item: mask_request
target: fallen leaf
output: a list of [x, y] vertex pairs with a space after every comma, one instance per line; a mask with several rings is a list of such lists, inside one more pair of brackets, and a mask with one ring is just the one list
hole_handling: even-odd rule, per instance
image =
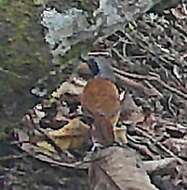
[[135, 103], [132, 97], [129, 93], [126, 93], [121, 104], [121, 116], [120, 116], [122, 121], [125, 123], [131, 123], [136, 124], [140, 122], [143, 122], [145, 118], [144, 114], [142, 112], [141, 108], [138, 107]]
[[39, 146], [35, 145], [37, 144], [32, 144], [28, 141], [30, 141], [30, 139], [28, 135], [25, 131], [21, 130], [16, 130], [16, 132], [18, 139], [20, 143], [18, 145], [23, 151], [27, 152], [27, 153], [35, 158], [45, 162], [54, 166], [54, 165], [67, 167], [76, 168], [84, 168], [88, 166], [84, 166], [84, 165], [82, 161], [77, 161], [74, 157], [64, 154], [66, 153], [60, 154], [60, 153], [55, 151], [53, 146], [46, 142], [39, 143]]
[[53, 92], [51, 96], [54, 98], [59, 98], [64, 94], [68, 94], [78, 96], [82, 94], [83, 90], [83, 88], [86, 83], [82, 83], [81, 86], [79, 82], [78, 86], [76, 83], [68, 82], [69, 81], [62, 83], [59, 88], [55, 91]]
[[[18, 139], [21, 145], [20, 147], [25, 151], [34, 155], [37, 153], [43, 154], [49, 156], [53, 156], [54, 153], [58, 154], [56, 147], [57, 147], [63, 151], [69, 149], [75, 149], [79, 148], [84, 144], [82, 143], [87, 142], [89, 126], [85, 124], [78, 118], [73, 118], [68, 124], [61, 128], [57, 130], [47, 129], [40, 129], [40, 131], [36, 129], [32, 131], [32, 135], [27, 131], [21, 130], [15, 133], [18, 134]], [[41, 132], [42, 130], [44, 133]]]
[[158, 160], [144, 161], [143, 163], [144, 167], [147, 172], [152, 173], [157, 171], [158, 172], [160, 170], [165, 170], [167, 173], [170, 168], [170, 171], [172, 167], [172, 169], [176, 168], [178, 161], [176, 158], [165, 158], [163, 159]]
[[[77, 118], [76, 118], [72, 120], [66, 125], [62, 128], [57, 130], [52, 130], [48, 132], [47, 133], [47, 134], [51, 140], [52, 139], [57, 146], [61, 149], [64, 150], [71, 149], [80, 148], [81, 146], [84, 142], [87, 136], [87, 133], [89, 129], [89, 126], [85, 124]], [[40, 147], [41, 147], [52, 152], [54, 152], [54, 147], [52, 147], [47, 144], [46, 145], [46, 141], [40, 141], [42, 142], [37, 142], [37, 146]]]
[[158, 190], [155, 186], [151, 184], [149, 177], [141, 164], [138, 160], [134, 151], [127, 149], [119, 147], [110, 147], [102, 150], [100, 150], [94, 155], [93, 156], [93, 160], [89, 170], [90, 189], [93, 190], [149, 190]]

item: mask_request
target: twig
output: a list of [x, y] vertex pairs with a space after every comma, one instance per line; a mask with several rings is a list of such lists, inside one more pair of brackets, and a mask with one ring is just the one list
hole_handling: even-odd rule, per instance
[[172, 157], [176, 159], [178, 159], [176, 160], [180, 162], [178, 163], [183, 163], [183, 160], [176, 155], [171, 151], [168, 149], [163, 145], [159, 142], [154, 139], [153, 138], [153, 137], [148, 134], [144, 131], [143, 132], [140, 128], [136, 127], [136, 131], [143, 136], [147, 138], [156, 145], [162, 150]]
[[135, 79], [143, 80], [150, 81], [148, 82], [154, 81], [158, 82], [161, 86], [173, 93], [174, 93], [181, 97], [185, 99], [187, 99], [187, 94], [180, 91], [175, 88], [170, 86], [160, 79], [159, 78], [148, 75], [143, 75], [135, 74], [120, 70], [114, 67], [114, 69], [113, 67], [115, 73], [119, 75], [119, 74], [123, 76]]
[[2, 161], [6, 161], [10, 160], [19, 159], [25, 157], [27, 157], [29, 155], [25, 153], [22, 154], [18, 155], [12, 155], [4, 156], [0, 157], [0, 163]]
[[[159, 93], [159, 91], [154, 88], [155, 89], [150, 89], [146, 87], [142, 84], [141, 83], [129, 78], [121, 75], [117, 73], [116, 76], [116, 78], [123, 82], [125, 86], [130, 88], [133, 89], [134, 89], [144, 95], [149, 96], [147, 97], [155, 96], [162, 97], [162, 95], [163, 94]], [[123, 84], [120, 85], [123, 87]]]

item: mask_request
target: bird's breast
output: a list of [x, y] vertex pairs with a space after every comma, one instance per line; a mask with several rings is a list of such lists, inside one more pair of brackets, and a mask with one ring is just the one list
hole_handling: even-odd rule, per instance
[[95, 79], [88, 81], [88, 82], [84, 89], [81, 101], [83, 108], [87, 110], [92, 114], [94, 115], [97, 114], [105, 115], [107, 117], [111, 117], [117, 113], [119, 112], [120, 108], [119, 93], [117, 88], [115, 84], [111, 81], [106, 79], [100, 78], [95, 78]]

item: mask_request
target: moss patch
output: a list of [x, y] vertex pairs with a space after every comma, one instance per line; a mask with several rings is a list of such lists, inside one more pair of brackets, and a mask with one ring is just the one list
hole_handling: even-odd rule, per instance
[[[47, 45], [44, 41], [42, 28], [40, 25], [40, 11], [38, 7], [34, 6], [33, 1], [21, 0], [0, 0], [0, 21], [1, 25], [0, 30], [1, 35], [0, 36], [0, 81], [0, 115], [1, 125], [9, 124], [12, 120], [14, 120], [23, 114], [30, 106], [34, 104], [33, 97], [29, 94], [29, 90], [36, 82], [40, 78], [41, 78], [47, 74], [50, 68], [49, 65], [50, 57]], [[6, 111], [10, 109], [12, 111]]]

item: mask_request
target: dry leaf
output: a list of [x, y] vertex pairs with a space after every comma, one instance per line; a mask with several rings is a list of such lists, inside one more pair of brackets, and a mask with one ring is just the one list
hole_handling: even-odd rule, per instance
[[172, 168], [176, 168], [176, 166], [178, 162], [179, 161], [175, 158], [165, 158], [163, 159], [158, 160], [144, 161], [143, 163], [145, 170], [150, 173], [161, 170], [163, 170], [167, 171]]
[[158, 190], [155, 186], [151, 184], [149, 177], [141, 165], [138, 161], [136, 155], [132, 150], [126, 149], [119, 147], [109, 147], [111, 148], [104, 149], [97, 152], [94, 156], [93, 161], [89, 169], [90, 189], [93, 190]]
[[16, 133], [18, 137], [20, 144], [18, 144], [21, 149], [29, 154], [35, 158], [53, 165], [77, 168], [84, 168], [86, 167], [82, 161], [77, 161], [74, 157], [64, 154], [54, 151], [54, 147], [48, 143], [47, 142], [39, 143], [40, 146], [39, 147], [34, 144], [29, 143], [29, 139], [30, 140], [28, 135], [25, 131], [21, 130], [17, 130]]
[[[77, 118], [76, 118], [72, 120], [66, 125], [62, 128], [57, 130], [52, 130], [48, 132], [47, 133], [47, 134], [51, 140], [52, 139], [57, 146], [63, 150], [78, 148], [82, 147], [81, 146], [84, 142], [87, 136], [87, 131], [88, 133], [89, 126], [85, 124]], [[42, 142], [37, 142], [37, 146], [50, 151], [53, 152], [55, 151], [54, 147], [50, 145], [46, 144], [46, 141], [40, 141]]]
[[127, 93], [126, 93], [123, 100], [121, 104], [121, 120], [125, 122], [126, 123], [132, 123], [136, 124], [140, 122], [143, 122], [145, 118], [144, 114], [142, 112], [141, 108], [138, 107], [135, 103], [132, 97], [132, 96]]
[[42, 133], [36, 129], [33, 132], [32, 136], [29, 136], [29, 133], [24, 131], [25, 130], [19, 131], [17, 132], [18, 136], [18, 139], [21, 143], [21, 148], [25, 151], [34, 154], [37, 153], [35, 152], [39, 153], [52, 156], [55, 153], [57, 153], [56, 147], [48, 141], [50, 139], [59, 149], [63, 150], [79, 148], [81, 147], [88, 137], [88, 134], [89, 126], [85, 124], [77, 118], [75, 118], [62, 128], [57, 130], [47, 129], [44, 130], [42, 129], [39, 130], [44, 131], [45, 135], [48, 137], [47, 140], [43, 133]]
[[63, 83], [62, 83], [60, 87], [55, 91], [53, 92], [51, 96], [54, 98], [59, 98], [64, 94], [66, 93], [67, 94], [78, 96], [82, 94], [83, 90], [83, 88], [86, 83], [82, 81], [81, 85], [80, 86], [80, 81], [78, 84], [69, 82], [68, 81]]

